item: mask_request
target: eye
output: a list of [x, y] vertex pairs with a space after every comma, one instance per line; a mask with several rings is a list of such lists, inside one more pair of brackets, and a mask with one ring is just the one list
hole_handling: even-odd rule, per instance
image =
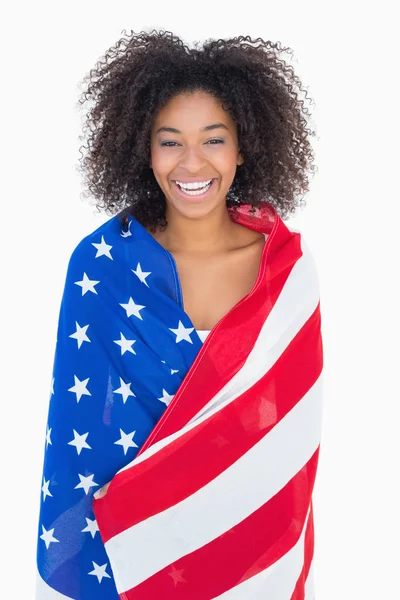
[[[217, 145], [219, 143], [224, 143], [224, 140], [220, 139], [214, 139], [206, 141], [206, 144], [209, 144], [214, 141]], [[177, 142], [171, 141], [166, 141], [161, 143], [161, 146], [172, 147], [170, 144], [177, 144]], [[212, 145], [216, 145], [215, 144], [211, 144]]]

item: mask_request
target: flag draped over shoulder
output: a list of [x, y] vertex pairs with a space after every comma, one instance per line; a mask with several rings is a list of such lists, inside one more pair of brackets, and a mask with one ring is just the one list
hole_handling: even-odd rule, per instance
[[[209, 600], [215, 598], [293, 600], [314, 600], [312, 566], [314, 548], [312, 498], [320, 441], [322, 406], [322, 349], [318, 278], [315, 263], [300, 233], [288, 229], [270, 204], [252, 214], [242, 205], [237, 222], [267, 235], [258, 276], [252, 291], [219, 321], [203, 345], [184, 309], [176, 261], [136, 220], [130, 217], [126, 233], [115, 216], [83, 240], [71, 255], [60, 313], [46, 439], [39, 527], [37, 600], [187, 599]], [[111, 481], [104, 497], [92, 496]]]

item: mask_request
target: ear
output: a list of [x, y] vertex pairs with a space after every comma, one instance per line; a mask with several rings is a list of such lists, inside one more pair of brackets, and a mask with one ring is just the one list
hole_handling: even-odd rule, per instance
[[237, 160], [237, 165], [239, 166], [243, 164], [244, 163], [244, 159], [240, 152], [239, 152]]

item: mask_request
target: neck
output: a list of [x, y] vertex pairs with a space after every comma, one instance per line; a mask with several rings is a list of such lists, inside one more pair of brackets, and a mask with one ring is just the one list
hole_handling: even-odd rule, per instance
[[180, 252], [206, 255], [211, 255], [216, 252], [223, 250], [232, 245], [232, 240], [237, 234], [237, 225], [233, 223], [225, 205], [202, 218], [187, 218], [176, 211], [170, 211], [167, 206], [166, 215], [168, 225], [165, 231], [156, 233], [157, 240], [169, 251], [178, 253]]

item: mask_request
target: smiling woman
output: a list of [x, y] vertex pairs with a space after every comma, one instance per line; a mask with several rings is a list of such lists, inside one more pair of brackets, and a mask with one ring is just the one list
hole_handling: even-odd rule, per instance
[[88, 151], [80, 166], [98, 208], [114, 215], [79, 243], [70, 256], [60, 311], [46, 434], [37, 554], [37, 600], [172, 600], [260, 598], [287, 600], [313, 600], [313, 525], [312, 496], [319, 454], [323, 367], [318, 276], [313, 258], [301, 234], [288, 228], [282, 219], [294, 211], [307, 187], [313, 158], [299, 81], [280, 56], [280, 45], [244, 37], [206, 42], [201, 49], [190, 49], [169, 32], [140, 33], [119, 41], [90, 74], [84, 100], [95, 99], [86, 124]]
[[[163, 108], [159, 110], [153, 122], [151, 137], [151, 153], [150, 166], [157, 181], [165, 196], [167, 221], [171, 219], [171, 212], [187, 216], [188, 221], [187, 226], [193, 229], [193, 218], [199, 218], [211, 212], [218, 204], [226, 206], [226, 197], [235, 175], [237, 166], [244, 164], [238, 148], [237, 131], [236, 124], [228, 112], [223, 110], [220, 104], [214, 97], [204, 93], [194, 93], [190, 94], [180, 94], [175, 97]], [[164, 123], [179, 124], [180, 129], [170, 126], [161, 125]], [[217, 131], [221, 137], [215, 138]], [[224, 214], [228, 215], [225, 207]]]
[[[96, 105], [88, 112], [84, 132], [88, 147], [82, 147], [79, 171], [83, 175], [87, 190], [82, 194], [88, 199], [94, 198], [98, 209], [114, 214], [119, 210], [121, 219], [132, 213], [146, 228], [166, 227], [167, 221], [165, 192], [151, 166], [151, 152], [155, 152], [157, 142], [167, 157], [183, 157], [190, 162], [197, 159], [191, 154], [202, 149], [204, 157], [225, 151], [226, 142], [231, 153], [239, 147], [242, 160], [231, 172], [231, 185], [223, 187], [227, 207], [234, 208], [241, 204], [250, 204], [256, 208], [269, 201], [283, 218], [294, 212], [309, 187], [309, 173], [316, 170], [311, 140], [315, 133], [311, 127], [306, 100], [313, 103], [290, 64], [285, 63], [284, 56], [293, 52], [279, 43], [244, 36], [228, 39], [208, 40], [199, 47], [190, 48], [170, 32], [152, 32], [127, 35], [117, 42], [83, 81], [85, 85], [79, 105], [92, 101]], [[180, 96], [187, 97], [195, 92], [212, 98], [220, 108], [217, 118], [209, 120], [210, 114], [197, 115], [198, 104], [188, 108], [180, 126], [159, 113], [169, 105], [176, 116]], [[205, 164], [192, 165], [193, 172], [181, 167], [170, 174], [187, 179], [218, 174], [208, 172]], [[215, 128], [220, 121], [223, 128]], [[195, 112], [196, 122], [191, 121]]]

